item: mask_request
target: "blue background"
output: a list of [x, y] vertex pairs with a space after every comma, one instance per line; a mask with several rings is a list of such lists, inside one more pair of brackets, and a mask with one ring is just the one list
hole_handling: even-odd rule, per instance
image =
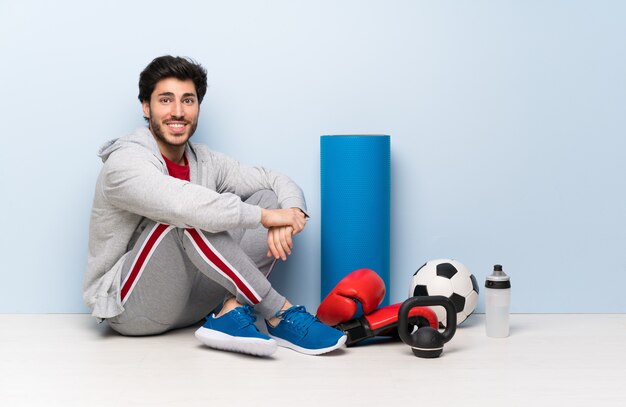
[[291, 175], [306, 191], [312, 220], [297, 241], [293, 258], [273, 273], [274, 283], [293, 301], [315, 309], [319, 301], [320, 267], [319, 137], [324, 134], [389, 134], [392, 138], [391, 301], [405, 299], [411, 274], [429, 258], [451, 257], [465, 263], [482, 283], [494, 263], [502, 263], [513, 280], [513, 312], [626, 312], [626, 184], [626, 3], [619, 1], [258, 1], [56, 1], [1, 1], [0, 6], [0, 110], [3, 115], [0, 152], [2, 232], [0, 236], [0, 313], [87, 312], [80, 299], [94, 181], [101, 165], [95, 151], [105, 141], [144, 125], [137, 95], [138, 74], [153, 57], [168, 53], [193, 57], [207, 67], [211, 86], [201, 109], [200, 125], [194, 139], [250, 164], [261, 164]]

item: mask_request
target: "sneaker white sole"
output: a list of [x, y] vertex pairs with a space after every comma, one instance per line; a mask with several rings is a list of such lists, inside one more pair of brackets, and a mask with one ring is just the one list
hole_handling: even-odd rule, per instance
[[195, 333], [196, 338], [205, 345], [216, 349], [249, 354], [257, 356], [271, 356], [277, 349], [277, 342], [273, 339], [265, 339], [244, 337], [232, 336], [219, 331], [208, 329], [204, 327], [200, 327]]
[[347, 340], [347, 336], [343, 335], [337, 342], [337, 343], [329, 347], [324, 348], [314, 349], [304, 348], [287, 341], [281, 338], [274, 336], [270, 335], [271, 338], [275, 340], [278, 346], [285, 347], [307, 355], [318, 355], [330, 352], [343, 346]]

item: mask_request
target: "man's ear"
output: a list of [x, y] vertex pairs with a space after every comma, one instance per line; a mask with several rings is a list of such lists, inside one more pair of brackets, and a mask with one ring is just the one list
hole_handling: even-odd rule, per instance
[[144, 116], [144, 117], [149, 118], [150, 118], [150, 106], [149, 101], [143, 101], [142, 104], [142, 108]]

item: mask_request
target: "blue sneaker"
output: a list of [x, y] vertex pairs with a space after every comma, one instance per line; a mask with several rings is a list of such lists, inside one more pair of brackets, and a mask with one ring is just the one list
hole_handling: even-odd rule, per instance
[[212, 314], [206, 317], [206, 321], [204, 325], [195, 332], [195, 336], [203, 343], [212, 348], [243, 353], [260, 356], [268, 356], [274, 353], [277, 348], [277, 344], [275, 340], [260, 332], [254, 323], [256, 319], [250, 306], [245, 305], [236, 308], [217, 318]]
[[273, 328], [266, 320], [268, 332], [271, 338], [275, 339], [278, 345], [289, 348], [308, 355], [317, 355], [329, 352], [342, 346], [346, 341], [346, 336], [343, 332], [324, 324], [315, 317], [307, 312], [304, 306], [293, 306], [285, 310], [280, 311], [275, 315], [282, 320]]

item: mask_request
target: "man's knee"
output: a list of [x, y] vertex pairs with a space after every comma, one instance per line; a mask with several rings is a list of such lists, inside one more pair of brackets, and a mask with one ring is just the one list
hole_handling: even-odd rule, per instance
[[275, 192], [268, 190], [260, 190], [255, 193], [248, 198], [245, 202], [249, 204], [256, 205], [266, 209], [278, 209], [278, 198]]

